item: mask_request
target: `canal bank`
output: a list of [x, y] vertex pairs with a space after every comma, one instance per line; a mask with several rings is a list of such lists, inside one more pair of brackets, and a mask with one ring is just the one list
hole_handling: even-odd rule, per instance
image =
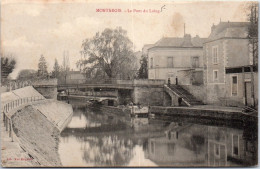
[[[1, 94], [4, 96], [9, 96], [8, 101], [2, 102], [2, 111], [5, 115], [5, 126], [1, 125], [1, 130], [8, 134], [2, 134], [2, 166], [5, 167], [26, 167], [30, 166], [41, 167], [62, 166], [59, 156], [57, 152], [59, 141], [60, 132], [65, 128], [72, 118], [73, 112], [71, 105], [51, 99], [46, 99], [37, 92], [36, 90], [31, 87], [24, 89], [17, 89], [19, 90]], [[26, 94], [31, 93], [30, 97], [23, 98], [23, 95], [21, 95], [14, 97], [14, 93], [19, 93], [23, 90]], [[16, 146], [14, 153], [3, 153], [9, 151], [13, 148], [12, 144]], [[24, 158], [21, 158], [22, 155], [28, 159], [25, 164]], [[34, 99], [39, 97], [39, 94], [42, 99]]]
[[149, 112], [158, 116], [165, 116], [163, 115], [170, 116], [183, 116], [190, 117], [205, 118], [215, 119], [236, 120], [250, 120], [257, 121], [257, 112], [250, 112], [248, 113], [244, 112], [242, 108], [236, 107], [225, 107], [221, 106], [205, 105], [198, 105], [200, 106], [184, 107], [170, 107], [152, 106], [150, 107]]

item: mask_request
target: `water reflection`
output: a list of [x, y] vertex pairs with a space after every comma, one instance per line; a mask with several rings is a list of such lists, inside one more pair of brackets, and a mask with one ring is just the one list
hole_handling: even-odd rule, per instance
[[191, 122], [187, 123], [185, 119], [177, 119], [165, 120], [141, 118], [142, 119], [128, 119], [124, 114], [120, 115], [101, 111], [88, 109], [85, 107], [74, 107], [74, 115], [72, 120], [68, 127], [62, 132], [59, 147], [59, 153], [63, 166], [157, 166], [239, 166], [254, 165], [257, 160], [257, 147], [256, 124], [245, 124], [246, 128], [240, 125], [240, 129], [236, 128], [214, 125], [197, 124], [196, 122]]

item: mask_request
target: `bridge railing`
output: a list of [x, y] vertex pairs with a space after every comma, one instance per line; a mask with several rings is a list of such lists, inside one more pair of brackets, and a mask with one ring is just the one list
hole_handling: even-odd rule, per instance
[[21, 88], [28, 86], [41, 86], [48, 85], [57, 86], [57, 79], [55, 78], [44, 79], [40, 78], [34, 78], [36, 79], [32, 79], [16, 80], [8, 81], [1, 84], [1, 85], [6, 87], [7, 89], [7, 91], [15, 90]]
[[129, 80], [111, 79], [98, 79], [100, 80], [94, 79], [90, 80], [86, 80], [85, 83], [75, 84], [60, 84], [57, 86], [64, 87], [74, 85], [82, 85], [87, 84], [92, 85], [130, 85], [128, 86], [133, 85], [164, 85], [166, 83], [165, 80], [149, 79], [139, 79]]
[[22, 98], [5, 103], [1, 111], [2, 111], [3, 117], [4, 127], [5, 127], [7, 132], [9, 132], [9, 137], [11, 137], [13, 142], [13, 129], [11, 117], [9, 113], [11, 111], [20, 106], [30, 103], [46, 99], [42, 96], [31, 96], [33, 97], [28, 97]]

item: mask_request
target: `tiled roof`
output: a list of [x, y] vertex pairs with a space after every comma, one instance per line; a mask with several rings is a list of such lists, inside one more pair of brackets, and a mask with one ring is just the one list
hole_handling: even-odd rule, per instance
[[226, 37], [227, 38], [246, 38], [247, 36], [247, 31], [249, 23], [250, 22], [220, 22], [219, 24], [215, 26], [215, 25], [212, 26], [212, 30], [210, 35], [207, 41], [210, 41]]
[[204, 42], [206, 41], [206, 38], [201, 38], [197, 36], [193, 38], [191, 38], [191, 36], [186, 34], [185, 36], [181, 38], [179, 37], [165, 37], [161, 39], [156, 43], [155, 44], [152, 48], [161, 47], [202, 47]]

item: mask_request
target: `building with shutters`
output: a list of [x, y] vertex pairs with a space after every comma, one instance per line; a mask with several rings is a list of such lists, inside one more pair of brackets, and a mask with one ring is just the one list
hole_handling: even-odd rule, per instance
[[148, 50], [148, 79], [162, 79], [168, 81], [169, 77], [172, 84], [175, 84], [177, 76], [179, 84], [183, 85], [198, 84], [203, 84], [203, 43], [207, 39], [197, 36], [192, 38], [190, 34], [185, 34], [184, 37], [164, 37], [161, 39], [150, 48]]
[[257, 67], [252, 66], [253, 62], [252, 54], [250, 52], [250, 48], [248, 36], [247, 31], [249, 23], [245, 22], [221, 22], [217, 25], [213, 25], [211, 29], [211, 33], [208, 38], [204, 45], [204, 67], [204, 73], [205, 95], [205, 99], [207, 103], [214, 104], [219, 104], [228, 106], [247, 105], [251, 106], [256, 104], [258, 99], [257, 94], [257, 84], [258, 80], [257, 75]]

